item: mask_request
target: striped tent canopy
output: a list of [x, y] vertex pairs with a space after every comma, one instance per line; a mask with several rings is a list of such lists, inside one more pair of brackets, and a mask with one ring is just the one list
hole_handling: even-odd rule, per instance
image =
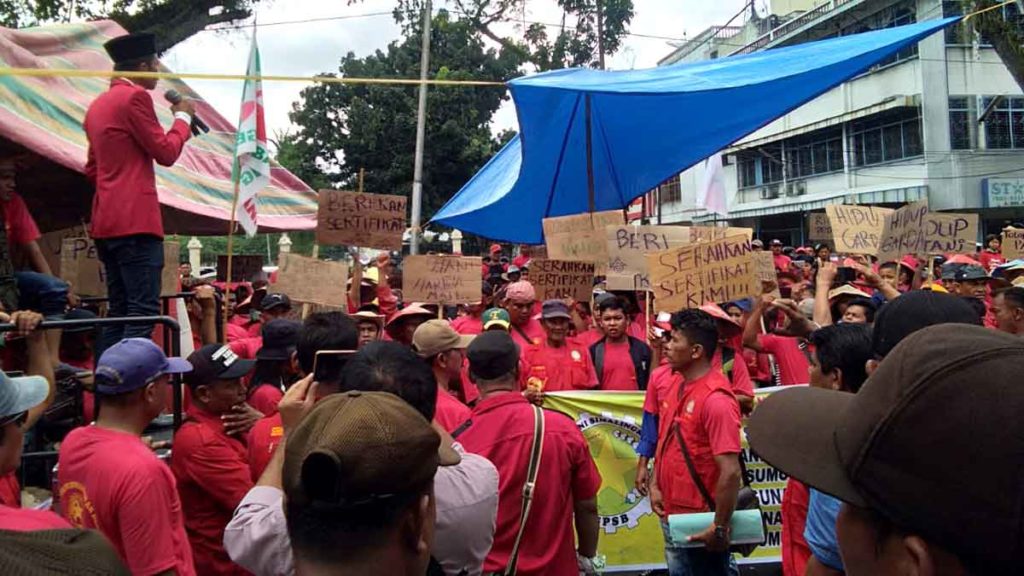
[[[109, 86], [109, 78], [36, 77], [0, 75], [0, 154], [26, 152], [18, 178], [18, 189], [44, 233], [88, 222], [94, 189], [84, 176], [88, 142], [82, 126], [88, 105]], [[156, 166], [157, 187], [164, 214], [165, 231], [169, 234], [225, 234], [231, 206], [233, 188], [231, 180], [235, 127], [181, 80], [163, 80], [153, 95], [159, 120], [166, 128], [174, 120], [162, 93], [169, 88], [196, 100], [197, 113], [210, 126], [210, 133], [190, 139], [177, 163], [171, 168]], [[126, 33], [124, 29], [112, 20], [22, 29], [0, 28], [0, 67], [110, 70], [113, 64], [101, 46], [109, 39]], [[290, 172], [274, 163], [270, 186], [260, 192], [258, 206], [261, 231], [313, 229], [316, 224], [317, 194]]]

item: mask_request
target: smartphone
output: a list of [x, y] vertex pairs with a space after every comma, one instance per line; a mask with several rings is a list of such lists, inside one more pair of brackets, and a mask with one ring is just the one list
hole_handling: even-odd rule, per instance
[[779, 286], [779, 292], [781, 297], [788, 299], [792, 297], [792, 286]]
[[857, 277], [857, 269], [846, 267], [840, 267], [837, 272], [835, 283], [839, 285], [847, 284], [856, 281]]
[[314, 381], [330, 380], [334, 380], [337, 376], [336, 372], [340, 372], [346, 360], [358, 351], [353, 350], [320, 350], [315, 353], [313, 367]]

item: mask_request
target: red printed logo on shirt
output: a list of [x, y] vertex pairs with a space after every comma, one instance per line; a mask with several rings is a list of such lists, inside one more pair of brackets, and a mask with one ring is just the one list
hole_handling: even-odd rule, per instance
[[80, 528], [98, 528], [98, 519], [93, 504], [89, 499], [84, 485], [77, 482], [68, 482], [60, 487], [59, 496], [63, 509], [65, 518], [74, 526]]

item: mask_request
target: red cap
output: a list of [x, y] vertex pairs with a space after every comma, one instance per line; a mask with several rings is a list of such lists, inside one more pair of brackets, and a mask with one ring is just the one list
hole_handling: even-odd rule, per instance
[[713, 317], [720, 322], [719, 326], [723, 337], [727, 338], [731, 338], [737, 335], [742, 331], [743, 327], [733, 319], [719, 306], [713, 302], [708, 302], [698, 308]]
[[493, 254], [497, 252], [501, 252], [502, 248], [499, 244], [492, 244], [490, 248], [490, 253]]

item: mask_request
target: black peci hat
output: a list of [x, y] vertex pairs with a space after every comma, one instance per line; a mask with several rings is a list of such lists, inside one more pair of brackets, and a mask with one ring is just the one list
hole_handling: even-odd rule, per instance
[[148, 33], [126, 34], [115, 38], [106, 42], [103, 47], [114, 62], [118, 63], [152, 57], [156, 56], [155, 35]]

